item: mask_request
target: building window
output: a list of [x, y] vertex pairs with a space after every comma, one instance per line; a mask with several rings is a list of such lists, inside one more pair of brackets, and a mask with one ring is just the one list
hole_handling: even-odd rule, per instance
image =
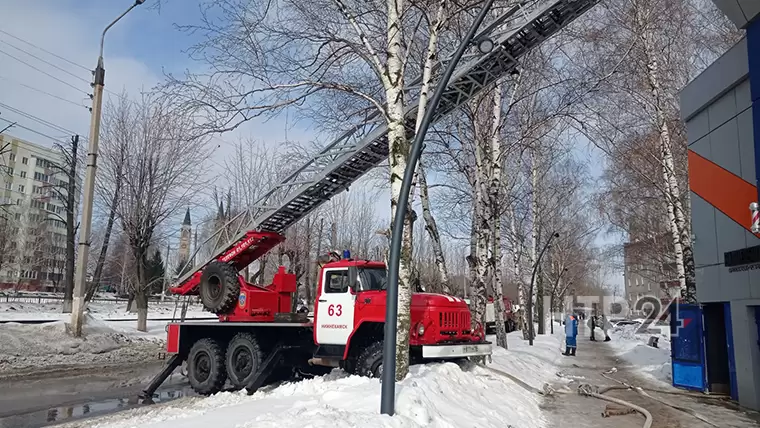
[[12, 190], [12, 182], [6, 182], [5, 184], [5, 188], [8, 190]]
[[649, 283], [648, 286], [648, 291], [651, 292], [652, 290], [651, 283]]
[[27, 165], [28, 163], [28, 159], [27, 157], [23, 157], [22, 160], [22, 164]]
[[12, 162], [15, 161], [15, 154], [13, 153], [12, 152], [9, 156], [9, 160]]
[[22, 193], [24, 192], [25, 188], [25, 186], [20, 184], [18, 186], [18, 191]]
[[20, 173], [20, 177], [22, 178], [26, 178], [27, 176], [26, 171], [21, 171]]
[[34, 175], [34, 179], [38, 181], [47, 182], [48, 182], [50, 177], [48, 175], [37, 172], [35, 172]]

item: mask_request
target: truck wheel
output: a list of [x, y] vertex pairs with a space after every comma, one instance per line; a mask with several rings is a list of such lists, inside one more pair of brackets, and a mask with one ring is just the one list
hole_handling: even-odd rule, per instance
[[377, 378], [381, 377], [383, 369], [382, 365], [383, 353], [383, 342], [378, 341], [371, 344], [362, 350], [359, 354], [356, 364], [356, 374], [373, 378]]
[[263, 354], [255, 336], [249, 333], [238, 333], [232, 339], [227, 347], [226, 358], [226, 369], [230, 382], [235, 389], [241, 389], [246, 387], [258, 370], [263, 360]]
[[217, 261], [213, 261], [206, 266], [203, 271], [200, 282], [200, 298], [205, 308], [216, 314], [223, 314], [229, 312], [236, 305], [240, 292], [240, 285], [238, 277], [238, 273], [233, 266], [227, 263]]
[[220, 391], [223, 387], [226, 380], [226, 376], [224, 364], [224, 355], [222, 349], [215, 340], [205, 338], [197, 341], [192, 347], [188, 356], [187, 363], [187, 376], [190, 384], [194, 391], [202, 395], [210, 395]]

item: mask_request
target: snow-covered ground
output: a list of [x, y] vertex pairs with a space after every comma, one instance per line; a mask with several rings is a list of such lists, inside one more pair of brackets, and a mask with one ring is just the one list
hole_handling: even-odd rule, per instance
[[[381, 385], [379, 380], [347, 375], [338, 369], [326, 376], [261, 390], [249, 397], [245, 392], [220, 393], [208, 398], [185, 398], [161, 405], [131, 410], [98, 419], [88, 420], [88, 427], [118, 428], [131, 427], [152, 428], [182, 426], [186, 428], [213, 426], [220, 427], [293, 428], [342, 427], [376, 427], [507, 428], [541, 428], [548, 425], [539, 406], [542, 397], [502, 375], [474, 365], [463, 369], [452, 363], [413, 366], [409, 376], [396, 387], [396, 414], [392, 417], [379, 415]], [[540, 336], [531, 349], [517, 331], [509, 335], [509, 350], [500, 349], [494, 353], [492, 367], [516, 377], [532, 387], [543, 389], [543, 383], [562, 381], [556, 376], [561, 336]]]
[[148, 332], [138, 332], [134, 322], [112, 322], [100, 320], [88, 314], [84, 325], [82, 338], [74, 338], [69, 334], [67, 324], [62, 321], [40, 324], [21, 324], [13, 322], [0, 324], [0, 375], [17, 373], [28, 369], [80, 365], [91, 366], [114, 364], [128, 364], [156, 360], [162, 348], [165, 335], [165, 321], [148, 321]]
[[[0, 320], [24, 321], [29, 320], [53, 320], [68, 321], [70, 315], [62, 313], [62, 303], [52, 301], [39, 303], [15, 302], [6, 302], [0, 301]], [[90, 314], [99, 319], [136, 319], [137, 314], [128, 312], [126, 301], [114, 302], [107, 301], [103, 302], [96, 301], [89, 303], [88, 308]], [[148, 318], [171, 318], [175, 315], [178, 319], [182, 308], [173, 302], [149, 302]], [[186, 318], [199, 318], [214, 317], [211, 313], [204, 311], [200, 304], [196, 304], [189, 307], [187, 313]]]
[[[0, 347], [0, 375], [36, 368], [66, 366], [87, 366], [113, 364], [129, 364], [156, 360], [165, 340], [167, 320], [180, 317], [181, 307], [174, 302], [149, 302], [147, 332], [136, 331], [137, 314], [128, 312], [126, 301], [94, 301], [89, 304], [83, 338], [73, 338], [66, 330], [71, 314], [62, 314], [61, 302], [0, 302]], [[188, 319], [214, 317], [211, 313], [204, 311], [201, 305], [196, 304], [189, 307], [186, 315]], [[44, 324], [21, 324], [31, 320], [51, 320]]]
[[[646, 334], [636, 332], [640, 327], [639, 323], [614, 327], [611, 331], [612, 342], [608, 342], [615, 350], [618, 357], [627, 365], [634, 366], [635, 370], [646, 376], [663, 382], [670, 383], [672, 379], [671, 359], [670, 354], [671, 349], [669, 332], [667, 328], [657, 328]], [[648, 346], [648, 341], [651, 336], [659, 336], [658, 348]]]

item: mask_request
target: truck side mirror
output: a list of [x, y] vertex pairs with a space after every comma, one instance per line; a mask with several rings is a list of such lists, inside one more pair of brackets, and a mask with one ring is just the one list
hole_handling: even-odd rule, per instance
[[355, 293], [359, 290], [356, 289], [357, 284], [358, 270], [355, 266], [352, 266], [348, 268], [348, 283], [350, 290]]

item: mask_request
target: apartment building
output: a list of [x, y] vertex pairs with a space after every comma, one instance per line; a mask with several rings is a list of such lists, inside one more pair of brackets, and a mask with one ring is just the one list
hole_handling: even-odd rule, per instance
[[[0, 199], [0, 289], [55, 291], [61, 290], [65, 261], [66, 235], [66, 204], [68, 181], [64, 159], [59, 149], [40, 145], [5, 134], [0, 134]], [[79, 203], [77, 193], [75, 207]]]
[[636, 304], [641, 298], [652, 296], [663, 302], [669, 302], [672, 298], [680, 296], [680, 285], [677, 274], [676, 264], [672, 257], [672, 250], [668, 251], [668, 236], [659, 236], [640, 239], [624, 244], [624, 259], [625, 299], [632, 313], [636, 315], [643, 315], [641, 311]]

